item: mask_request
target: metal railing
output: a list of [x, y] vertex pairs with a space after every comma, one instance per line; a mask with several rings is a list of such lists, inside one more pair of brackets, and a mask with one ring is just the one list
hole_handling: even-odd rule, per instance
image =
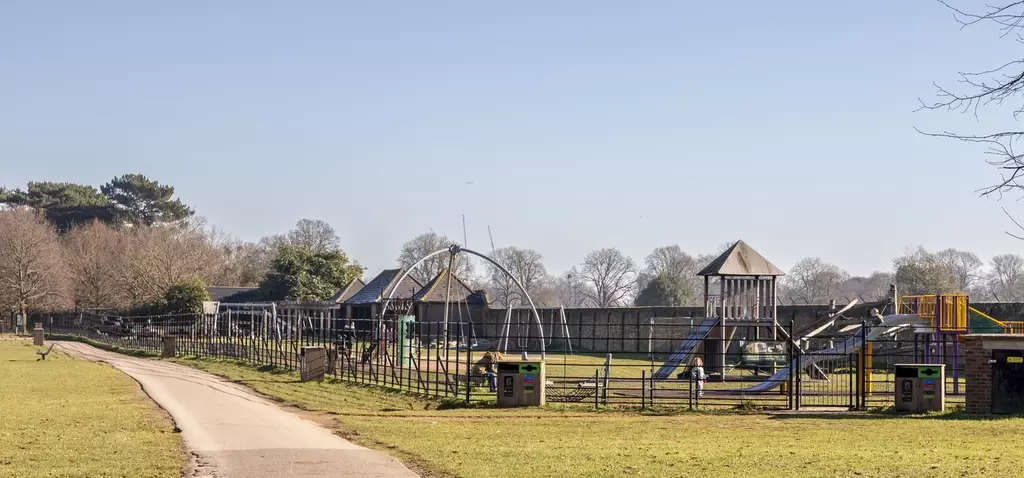
[[[547, 402], [586, 404], [595, 406], [784, 409], [814, 408], [857, 409], [892, 406], [895, 364], [941, 359], [947, 366], [948, 403], [959, 403], [964, 392], [963, 363], [951, 341], [929, 341], [905, 328], [861, 346], [874, 330], [870, 324], [843, 332], [836, 330], [793, 342], [783, 338], [795, 334], [790, 324], [786, 333], [772, 333], [771, 324], [725, 324], [725, 341], [719, 329], [700, 331], [700, 319], [663, 318], [656, 324], [637, 324], [638, 328], [596, 322], [569, 327], [566, 337], [546, 338]], [[339, 380], [373, 385], [435, 397], [446, 397], [469, 401], [494, 401], [484, 375], [483, 354], [489, 352], [540, 359], [540, 340], [530, 327], [510, 327], [505, 321], [456, 315], [450, 319], [447, 335], [440, 322], [417, 322], [394, 312], [380, 319], [342, 319], [330, 317], [234, 313], [230, 314], [157, 316], [151, 317], [110, 317], [83, 314], [51, 317], [44, 325], [50, 332], [68, 334], [127, 349], [160, 353], [163, 337], [175, 336], [179, 355], [236, 360], [255, 366], [298, 370], [303, 347], [315, 346], [327, 348], [328, 375]], [[695, 358], [702, 357], [709, 379], [700, 385], [690, 372]], [[678, 363], [668, 362], [673, 372], [660, 379], [654, 376], [673, 356]], [[544, 322], [544, 330], [558, 330], [560, 324]], [[544, 316], [544, 320], [557, 321], [557, 316]], [[694, 333], [704, 335], [692, 341]]]

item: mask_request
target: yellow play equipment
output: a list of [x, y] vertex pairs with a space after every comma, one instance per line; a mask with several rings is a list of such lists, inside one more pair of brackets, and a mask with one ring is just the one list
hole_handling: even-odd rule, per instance
[[938, 333], [954, 334], [958, 336], [970, 332], [985, 332], [1013, 334], [1024, 333], [1024, 321], [1000, 321], [970, 306], [969, 299], [966, 294], [940, 294], [932, 295], [900, 296], [897, 313], [903, 313], [916, 314], [931, 321], [931, 327]]

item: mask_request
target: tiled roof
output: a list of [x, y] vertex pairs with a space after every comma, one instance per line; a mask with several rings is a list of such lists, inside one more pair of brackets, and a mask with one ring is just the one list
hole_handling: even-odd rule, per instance
[[[426, 286], [414, 295], [413, 299], [419, 302], [437, 302], [444, 303], [448, 294], [448, 269], [445, 269], [431, 280]], [[487, 304], [488, 299], [485, 291], [474, 291], [465, 284], [458, 276], [453, 274], [451, 282], [450, 300], [453, 302], [459, 302], [464, 301], [472, 305]]]
[[331, 297], [330, 301], [337, 304], [343, 303], [354, 296], [365, 287], [365, 283], [360, 278], [356, 278], [340, 290], [333, 296]]
[[383, 271], [350, 298], [343, 303], [350, 305], [361, 305], [381, 302], [392, 289], [396, 287], [394, 298], [409, 299], [422, 287], [411, 275], [407, 276], [403, 283], [397, 286], [393, 284], [405, 271], [404, 269], [389, 269]]
[[258, 288], [250, 287], [220, 287], [215, 286], [211, 287], [206, 287], [211, 296], [211, 300], [217, 302], [236, 303], [253, 302], [261, 300], [261, 295]]
[[741, 240], [734, 244], [697, 274], [699, 276], [781, 276], [785, 274], [779, 269]]

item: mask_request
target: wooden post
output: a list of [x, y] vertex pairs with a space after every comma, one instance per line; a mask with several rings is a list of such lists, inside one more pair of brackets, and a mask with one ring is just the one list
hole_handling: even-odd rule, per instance
[[704, 276], [704, 290], [705, 312], [705, 316], [709, 317], [713, 316], [713, 307], [709, 299], [709, 276]]
[[725, 326], [727, 314], [726, 311], [726, 283], [727, 281], [725, 277], [720, 277], [722, 293], [720, 299], [722, 303], [723, 312], [719, 322], [719, 354], [717, 366], [721, 381], [724, 381], [725, 377]]
[[778, 340], [778, 336], [777, 303], [777, 277], [773, 276], [771, 279], [771, 301], [773, 329], [773, 340]]

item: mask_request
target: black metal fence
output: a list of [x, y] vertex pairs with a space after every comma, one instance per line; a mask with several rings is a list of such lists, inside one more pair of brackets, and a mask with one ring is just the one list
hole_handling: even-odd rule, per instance
[[[557, 314], [546, 314], [541, 322], [478, 318], [452, 312], [448, 321], [420, 322], [402, 312], [410, 309], [399, 304], [379, 319], [339, 319], [330, 315], [276, 314], [268, 310], [234, 311], [215, 314], [138, 317], [117, 317], [83, 314], [48, 317], [44, 326], [51, 332], [74, 335], [123, 348], [160, 353], [164, 336], [175, 336], [178, 355], [230, 359], [253, 364], [298, 370], [303, 347], [326, 347], [328, 354], [327, 374], [335, 379], [396, 389], [436, 397], [449, 397], [469, 401], [488, 401], [496, 399], [487, 382], [485, 354], [545, 360], [547, 401], [598, 406], [793, 409], [807, 408], [856, 409], [887, 407], [894, 404], [894, 365], [904, 363], [945, 363], [947, 403], [961, 403], [965, 388], [958, 337], [923, 335], [913, 328], [880, 327], [869, 323], [853, 323], [809, 336], [797, 334], [792, 325], [775, 327], [769, 322], [727, 322], [724, 328], [712, 318], [654, 318], [645, 334], [621, 334], [601, 323], [571, 331], [560, 323]], [[700, 358], [706, 378], [690, 373]]]

